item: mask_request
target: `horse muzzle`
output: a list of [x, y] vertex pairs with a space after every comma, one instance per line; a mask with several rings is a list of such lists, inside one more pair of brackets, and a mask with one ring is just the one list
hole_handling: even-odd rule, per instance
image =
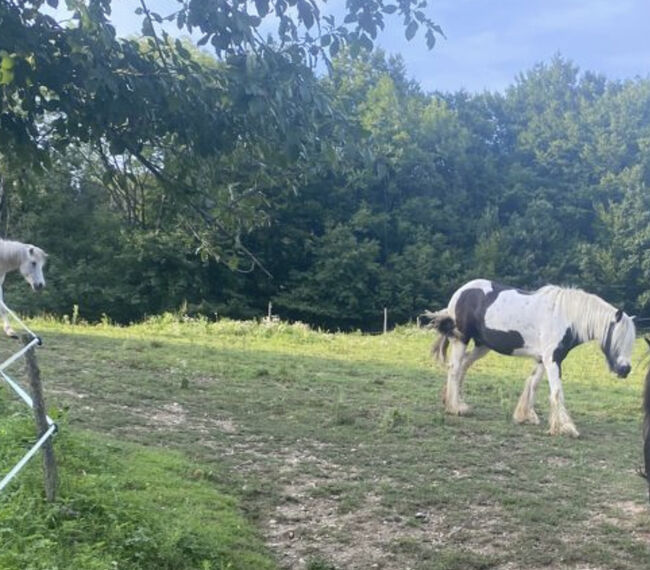
[[618, 377], [621, 378], [626, 378], [629, 374], [631, 370], [631, 366], [629, 365], [624, 365], [620, 366], [617, 366], [615, 371]]
[[34, 291], [38, 291], [43, 289], [45, 286], [46, 285], [42, 282], [38, 283], [34, 283], [32, 284], [32, 288]]

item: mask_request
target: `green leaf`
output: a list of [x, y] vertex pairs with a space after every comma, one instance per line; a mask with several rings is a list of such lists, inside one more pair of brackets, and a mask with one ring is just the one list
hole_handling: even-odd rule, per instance
[[373, 43], [371, 39], [366, 35], [364, 34], [360, 36], [359, 41], [360, 45], [365, 49], [370, 52], [373, 48]]
[[305, 25], [308, 30], [313, 26], [314, 22], [314, 17], [311, 5], [305, 0], [297, 0], [297, 7], [299, 16]]
[[255, 4], [258, 15], [263, 18], [263, 17], [267, 15], [269, 11], [269, 1], [267, 0], [255, 0]]
[[406, 39], [410, 41], [415, 35], [419, 26], [417, 22], [413, 20], [409, 24], [406, 29], [405, 34]]
[[150, 20], [146, 17], [143, 21], [142, 26], [142, 35], [148, 37], [152, 37], [155, 35], [153, 27]]
[[182, 42], [178, 39], [176, 39], [175, 42], [175, 48], [179, 55], [185, 59], [191, 59], [191, 55], [189, 51], [183, 46]]
[[426, 35], [426, 41], [428, 49], [432, 49], [435, 45], [436, 41], [435, 35], [431, 29], [428, 29]]
[[9, 69], [0, 69], [0, 85], [8, 85], [12, 83], [14, 79], [14, 74], [13, 70]]

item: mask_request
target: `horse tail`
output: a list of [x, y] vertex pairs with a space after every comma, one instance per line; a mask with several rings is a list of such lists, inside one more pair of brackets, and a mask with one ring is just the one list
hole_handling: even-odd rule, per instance
[[440, 335], [434, 343], [431, 348], [431, 356], [435, 359], [442, 363], [447, 363], [447, 353], [449, 345], [449, 338], [444, 335]]
[[456, 322], [447, 309], [443, 309], [436, 312], [426, 311], [421, 315], [430, 321], [425, 327], [436, 330], [440, 335], [432, 346], [431, 351], [432, 356], [441, 362], [446, 364], [447, 356], [447, 352], [450, 342], [450, 338], [460, 338], [460, 332], [456, 327]]

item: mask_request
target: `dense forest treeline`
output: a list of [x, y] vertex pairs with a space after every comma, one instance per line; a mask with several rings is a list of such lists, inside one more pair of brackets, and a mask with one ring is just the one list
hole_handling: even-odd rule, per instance
[[[174, 140], [148, 151], [163, 173], [191, 170], [193, 175], [219, 181], [221, 192], [247, 196], [235, 206], [250, 209], [251, 224], [239, 227], [237, 242], [255, 261], [250, 266], [223, 255], [221, 262], [199, 251], [203, 229], [192, 233], [184, 204], [164, 190], [160, 177], [134, 163], [123, 148], [62, 147], [42, 172], [0, 157], [5, 179], [1, 225], [2, 235], [38, 244], [49, 252], [48, 287], [38, 298], [29, 296], [17, 277], [8, 280], [8, 304], [21, 310], [68, 314], [78, 305], [80, 317], [96, 321], [104, 314], [121, 323], [185, 305], [190, 313], [239, 317], [262, 316], [270, 300], [280, 316], [332, 328], [379, 328], [383, 307], [389, 307], [391, 322], [406, 322], [426, 308], [440, 307], [463, 281], [480, 275], [529, 288], [551, 283], [576, 285], [597, 293], [633, 313], [650, 313], [650, 79], [615, 82], [579, 69], [560, 55], [521, 74], [504, 93], [426, 93], [407, 76], [401, 60], [376, 52], [354, 58], [344, 51], [333, 62], [331, 73], [314, 81], [328, 108], [311, 116], [315, 144], [307, 149], [300, 141], [263, 168], [244, 146], [233, 145], [216, 160], [186, 163], [183, 151], [174, 152]], [[196, 55], [207, 77], [220, 70], [209, 58]], [[281, 132], [264, 132], [265, 145], [286, 144]], [[265, 123], [265, 108], [258, 109], [260, 129]], [[271, 73], [263, 81], [283, 81]]]

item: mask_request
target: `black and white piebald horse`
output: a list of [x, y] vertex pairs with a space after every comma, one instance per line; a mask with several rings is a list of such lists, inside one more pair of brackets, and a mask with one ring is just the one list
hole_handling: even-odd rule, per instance
[[[521, 290], [483, 279], [477, 279], [467, 283], [454, 293], [446, 309], [424, 313], [431, 321], [430, 325], [442, 334], [432, 350], [444, 362], [448, 362], [448, 375], [444, 399], [447, 413], [459, 415], [467, 413], [469, 408], [462, 398], [462, 385], [466, 372], [473, 363], [491, 350], [507, 355], [532, 357], [536, 362], [535, 368], [527, 380], [513, 417], [516, 422], [540, 423], [534, 408], [535, 391], [546, 370], [550, 388], [550, 408], [549, 421], [551, 434], [565, 434], [577, 437], [579, 434], [565, 407], [561, 378], [561, 363], [572, 348], [590, 340], [598, 340], [611, 370], [621, 377], [626, 377], [632, 368], [630, 362], [635, 340], [635, 326], [632, 318], [595, 295], [573, 288], [565, 288], [549, 285], [532, 292]], [[473, 350], [466, 352], [470, 341], [474, 342]]]

